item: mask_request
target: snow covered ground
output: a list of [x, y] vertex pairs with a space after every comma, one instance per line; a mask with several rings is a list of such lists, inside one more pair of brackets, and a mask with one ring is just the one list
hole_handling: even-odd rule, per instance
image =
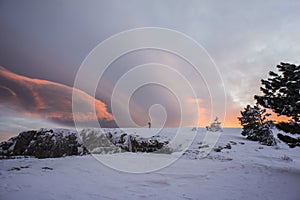
[[[127, 173], [112, 169], [103, 164], [92, 155], [45, 159], [24, 158], [7, 160], [0, 160], [0, 199], [78, 199], [82, 200], [97, 199], [202, 199], [206, 200], [223, 199], [241, 199], [245, 200], [262, 199], [278, 200], [276, 199], [295, 200], [300, 200], [300, 148], [290, 149], [285, 143], [279, 143], [277, 147], [263, 146], [256, 142], [246, 140], [240, 135], [241, 129], [224, 129], [215, 147], [227, 147], [218, 152], [221, 148], [211, 151], [207, 157], [201, 157], [209, 147], [209, 141], [202, 143], [206, 133], [205, 129], [199, 129], [193, 143], [179, 159], [167, 167], [148, 173]], [[157, 154], [147, 153], [119, 153], [110, 156], [120, 156], [124, 158], [138, 155], [155, 161]], [[173, 129], [164, 129], [159, 137], [168, 138]], [[167, 159], [177, 154], [176, 153], [160, 155]], [[105, 157], [109, 155], [96, 155]], [[135, 163], [131, 158], [130, 162]]]

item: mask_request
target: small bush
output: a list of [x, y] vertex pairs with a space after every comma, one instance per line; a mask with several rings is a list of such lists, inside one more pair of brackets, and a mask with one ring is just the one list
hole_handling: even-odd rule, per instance
[[257, 141], [264, 145], [272, 146], [276, 145], [276, 142], [272, 132], [271, 129], [274, 125], [272, 121], [267, 121], [267, 116], [271, 115], [267, 113], [266, 114], [266, 109], [262, 109], [257, 105], [253, 106], [247, 105], [241, 113], [242, 117], [239, 117], [240, 124], [243, 126], [243, 130], [241, 134], [250, 140]]

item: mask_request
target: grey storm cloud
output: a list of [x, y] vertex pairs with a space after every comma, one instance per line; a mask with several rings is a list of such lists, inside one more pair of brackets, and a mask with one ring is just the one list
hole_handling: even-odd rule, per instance
[[[292, 0], [282, 1], [239, 1], [235, 0], [225, 1], [151, 1], [130, 0], [126, 1], [76, 1], [23, 1], [5, 0], [0, 2], [0, 25], [1, 29], [0, 46], [0, 64], [15, 73], [63, 84], [72, 88], [79, 66], [91, 50], [102, 41], [119, 32], [138, 27], [160, 27], [172, 29], [182, 32], [193, 38], [206, 49], [218, 67], [225, 85], [227, 100], [227, 118], [224, 123], [228, 126], [237, 126], [236, 116], [245, 104], [253, 102], [253, 95], [259, 92], [260, 79], [266, 78], [268, 71], [273, 70], [278, 63], [283, 62], [300, 63], [300, 33], [300, 11], [300, 2]], [[200, 92], [198, 97], [203, 106], [203, 112], [209, 112], [210, 97], [202, 82], [198, 83], [198, 77], [193, 75], [192, 71], [186, 71], [187, 65], [167, 55], [147, 53], [121, 59], [112, 64], [103, 80], [100, 81], [96, 95], [97, 99], [101, 99], [107, 106], [109, 112], [111, 92], [117, 79], [125, 72], [137, 64], [154, 61], [174, 66], [187, 75]], [[166, 103], [173, 101], [167, 92], [152, 92], [152, 95], [144, 96], [141, 91], [137, 91], [131, 103], [142, 116], [132, 113], [133, 117], [140, 125], [149, 119], [148, 110], [150, 105], [160, 99], [168, 111], [171, 118], [170, 124], [177, 121], [176, 103]], [[23, 92], [16, 89], [12, 93], [9, 89], [16, 83], [9, 83], [10, 85], [0, 88], [5, 94], [3, 98], [12, 98], [14, 92]], [[25, 104], [28, 108], [35, 107], [29, 102], [34, 98], [24, 92], [23, 97], [29, 104]]]

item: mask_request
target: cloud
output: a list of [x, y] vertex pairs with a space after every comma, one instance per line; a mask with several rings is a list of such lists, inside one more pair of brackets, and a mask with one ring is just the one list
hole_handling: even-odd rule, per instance
[[[217, 64], [222, 75], [226, 89], [227, 98], [227, 117], [224, 124], [238, 125], [236, 118], [242, 108], [249, 103], [253, 103], [253, 95], [259, 93], [260, 79], [266, 78], [268, 71], [273, 70], [280, 61], [296, 63], [300, 63], [299, 57], [300, 47], [299, 21], [300, 17], [299, 2], [291, 0], [285, 1], [251, 1], [247, 2], [237, 1], [224, 2], [204, 1], [177, 2], [167, 1], [143, 1], [133, 0], [128, 3], [93, 1], [88, 3], [79, 1], [65, 2], [38, 2], [29, 0], [25, 2], [5, 1], [0, 5], [0, 22], [2, 29], [0, 40], [0, 65], [6, 66], [13, 71], [29, 76], [40, 77], [69, 85], [74, 82], [78, 67], [87, 54], [100, 42], [115, 34], [128, 29], [147, 26], [169, 28], [185, 33], [205, 47]], [[106, 75], [97, 94], [98, 98], [106, 102], [110, 102], [111, 91], [117, 79], [133, 65], [145, 63], [148, 59], [144, 56], [138, 56], [126, 60], [127, 55], [111, 65], [116, 67], [111, 69], [111, 74]], [[198, 97], [205, 101], [201, 104], [208, 114], [210, 113], [209, 102], [209, 97], [203, 83], [198, 83], [198, 77], [186, 70], [187, 65], [168, 55], [156, 54], [152, 56], [147, 51], [147, 56], [156, 59], [158, 63], [169, 64], [187, 73], [189, 81], [197, 85]], [[140, 97], [140, 101], [136, 100], [134, 108], [133, 116], [139, 124], [146, 124], [149, 119], [147, 101], [161, 99], [166, 100], [166, 95], [154, 94]], [[4, 86], [0, 88], [1, 94], [0, 101], [10, 102], [16, 105], [22, 91], [10, 90], [15, 87]], [[31, 93], [31, 98], [23, 94], [22, 98], [26, 98], [26, 104], [18, 106], [24, 109], [31, 110], [31, 101], [36, 102], [37, 107], [47, 109], [48, 104], [42, 104], [44, 100], [39, 100], [37, 95]], [[47, 117], [65, 123], [56, 114], [63, 114], [51, 112], [52, 116], [48, 113]], [[176, 109], [176, 104], [170, 105], [172, 111]], [[91, 118], [91, 114], [85, 113], [83, 117]], [[224, 112], [216, 110], [219, 117]], [[95, 80], [86, 80], [87, 85]], [[69, 117], [64, 115], [64, 120], [69, 121]], [[178, 115], [170, 114], [171, 118]], [[124, 107], [121, 101], [120, 109]], [[19, 97], [14, 97], [14, 93]], [[184, 119], [189, 123], [189, 119]]]
[[[73, 125], [72, 100], [72, 96], [73, 88], [62, 84], [44, 80], [30, 78], [16, 74], [0, 66], [0, 104], [9, 106], [10, 108], [31, 118], [39, 118], [64, 125]], [[80, 113], [74, 113], [79, 121], [83, 123], [89, 124], [92, 120], [96, 119], [103, 122], [109, 122], [113, 120], [113, 116], [108, 112], [105, 104], [101, 101], [78, 89], [73, 89], [76, 92], [77, 102], [80, 106]], [[93, 109], [94, 105], [96, 113], [93, 113]]]
[[63, 128], [71, 128], [70, 126], [58, 124], [42, 118], [38, 118], [30, 116], [24, 112], [20, 112], [11, 107], [9, 107], [3, 104], [0, 104], [0, 114], [1, 112], [0, 119], [0, 141], [8, 140], [10, 137], [15, 136], [20, 132], [34, 129], [38, 129], [42, 127]]

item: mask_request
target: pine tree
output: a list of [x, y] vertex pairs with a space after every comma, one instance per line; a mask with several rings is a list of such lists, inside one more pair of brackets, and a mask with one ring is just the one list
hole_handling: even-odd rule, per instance
[[261, 80], [263, 87], [260, 88], [264, 95], [260, 96], [256, 95], [254, 98], [256, 99], [258, 104], [262, 105], [263, 107], [272, 109], [276, 113], [279, 115], [284, 115], [290, 117], [294, 120], [293, 123], [299, 122], [300, 114], [300, 65], [297, 66], [293, 64], [284, 63], [280, 63], [277, 67], [280, 73], [278, 74], [272, 71], [269, 72], [270, 78], [265, 80]]
[[266, 109], [261, 109], [259, 105], [252, 106], [248, 105], [247, 105], [241, 113], [242, 117], [238, 117], [238, 118], [240, 122], [243, 127], [242, 135], [251, 140], [258, 141], [262, 144], [270, 146], [272, 146], [276, 145], [276, 142], [271, 130], [273, 123], [272, 121], [267, 121], [267, 117], [271, 114], [267, 113], [266, 114]]
[[215, 122], [213, 122], [208, 126], [206, 126], [206, 128], [208, 131], [215, 132], [221, 131], [222, 132], [221, 122], [218, 121], [218, 117], [216, 117], [214, 121]]

